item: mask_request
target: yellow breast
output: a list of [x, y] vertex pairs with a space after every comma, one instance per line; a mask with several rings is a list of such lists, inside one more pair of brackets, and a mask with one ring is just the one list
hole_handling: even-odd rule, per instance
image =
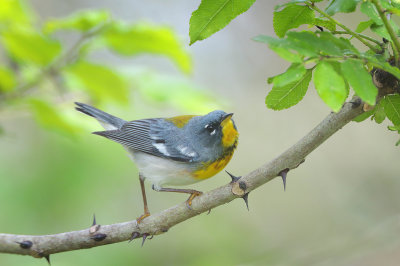
[[232, 157], [233, 153], [233, 149], [232, 152], [231, 152], [224, 157], [220, 159], [213, 162], [208, 162], [203, 164], [198, 170], [193, 173], [192, 174], [194, 178], [203, 180], [211, 177], [215, 175], [223, 169], [229, 162]]

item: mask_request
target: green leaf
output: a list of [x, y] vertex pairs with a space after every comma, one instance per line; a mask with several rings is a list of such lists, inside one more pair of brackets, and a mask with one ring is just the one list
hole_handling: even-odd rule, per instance
[[389, 12], [398, 16], [400, 16], [400, 9], [398, 8], [394, 8], [392, 7], [387, 9], [388, 11]]
[[16, 80], [13, 73], [8, 68], [2, 67], [0, 65], [0, 92], [6, 92], [10, 91], [14, 88], [16, 84]]
[[391, 3], [395, 8], [400, 8], [400, 0], [392, 0]]
[[148, 53], [164, 55], [173, 60], [182, 71], [190, 73], [192, 66], [191, 58], [176, 35], [173, 30], [167, 27], [163, 27], [147, 24], [127, 25], [119, 23], [115, 23], [107, 29], [103, 36], [106, 44], [109, 47], [114, 51], [125, 56], [132, 56], [144, 53]]
[[269, 47], [272, 50], [285, 60], [289, 61], [290, 62], [302, 62], [302, 56], [298, 54], [291, 51], [290, 44], [286, 39], [279, 39], [268, 36], [262, 35], [260, 35], [255, 37], [254, 36], [253, 40], [259, 42], [266, 43]]
[[306, 24], [313, 24], [315, 16], [313, 11], [308, 6], [302, 5], [289, 5], [282, 10], [278, 12], [274, 12], [273, 21], [273, 25], [276, 35], [281, 38], [285, 36], [286, 32], [291, 29], [296, 28], [301, 25]]
[[350, 13], [355, 11], [357, 4], [362, 0], [331, 0], [328, 6], [325, 11], [330, 15], [333, 15], [340, 12], [346, 13]]
[[59, 55], [61, 51], [61, 46], [59, 42], [51, 39], [43, 35], [37, 33], [33, 31], [25, 30], [18, 30], [14, 29], [7, 32], [3, 33], [2, 40], [5, 47], [10, 54], [18, 60], [22, 62], [26, 62], [33, 63], [44, 66], [48, 64], [53, 61], [55, 57]]
[[384, 104], [385, 99], [383, 98], [376, 106], [374, 110], [375, 111], [373, 117], [376, 123], [380, 124], [385, 120], [386, 116], [384, 109], [383, 102]]
[[365, 120], [369, 117], [374, 113], [374, 110], [371, 110], [367, 111], [359, 115], [355, 118], [352, 120], [356, 122], [361, 122]]
[[344, 80], [342, 76], [336, 71], [334, 66], [330, 63], [325, 61], [320, 61], [315, 68], [314, 77], [314, 83], [317, 91], [319, 95], [322, 99], [333, 111], [338, 112], [341, 108], [346, 98], [347, 94], [346, 85]]
[[106, 22], [110, 19], [110, 15], [108, 11], [102, 10], [88, 10], [86, 11], [81, 11], [70, 16], [64, 18], [56, 19], [52, 19], [46, 22], [44, 26], [44, 31], [47, 33], [51, 33], [58, 30], [76, 30], [86, 32], [92, 29], [97, 26]]
[[382, 104], [386, 115], [387, 117], [395, 126], [400, 125], [400, 95], [386, 95], [384, 99]]
[[372, 20], [370, 20], [366, 21], [360, 22], [355, 31], [358, 33], [360, 33], [367, 29], [369, 27], [374, 23]]
[[398, 126], [388, 126], [388, 130], [393, 131], [399, 131], [400, 133], [400, 125], [396, 125]]
[[333, 22], [329, 20], [319, 18], [315, 18], [313, 24], [315, 26], [319, 26], [328, 29], [330, 31], [335, 31], [336, 29], [336, 24]]
[[79, 62], [65, 69], [66, 79], [73, 79], [79, 83], [82, 88], [87, 90], [91, 96], [97, 101], [108, 99], [114, 100], [124, 104], [128, 102], [128, 88], [126, 80], [120, 75], [116, 73], [108, 67], [91, 63], [84, 61], [79, 61]]
[[361, 12], [362, 12], [368, 16], [374, 23], [378, 25], [382, 25], [383, 23], [376, 8], [375, 9], [375, 5], [370, 2], [363, 2], [360, 7]]
[[[297, 5], [295, 4], [302, 3], [310, 1], [309, 0], [290, 0], [292, 1], [283, 4], [277, 5], [274, 7], [274, 11], [277, 11], [284, 7], [292, 5]], [[321, 2], [324, 0], [310, 0], [311, 2], [315, 3], [317, 2]]]
[[[302, 62], [302, 57], [319, 57], [321, 54], [338, 56], [349, 55], [356, 55], [360, 54], [358, 50], [354, 48], [348, 39], [335, 37], [331, 32], [320, 32], [318, 37], [315, 33], [309, 31], [295, 32], [287, 32], [287, 37], [282, 39], [278, 39], [266, 36], [256, 36], [253, 40], [266, 43], [270, 46], [269, 47], [285, 59], [292, 62]], [[297, 56], [293, 51], [299, 52]]]
[[245, 12], [254, 4], [255, 0], [202, 0], [197, 10], [193, 11], [190, 21], [189, 35], [190, 37], [190, 45], [197, 41], [205, 39], [226, 26], [232, 20], [239, 15]]
[[[388, 39], [386, 40], [391, 40], [391, 37], [386, 28], [385, 25], [379, 25], [375, 23], [371, 25], [370, 28], [373, 32], [382, 37]], [[389, 21], [389, 22], [393, 29], [396, 34], [399, 35], [399, 29], [396, 23], [392, 20]]]
[[[388, 9], [393, 7], [394, 5], [395, 7], [395, 2], [398, 0], [379, 0], [380, 3], [384, 11], [384, 12]], [[362, 0], [364, 1], [366, 0]]]
[[320, 52], [325, 54], [328, 55], [338, 55], [336, 56], [351, 55], [349, 54], [355, 55], [359, 54], [359, 51], [352, 45], [348, 39], [340, 37], [341, 38], [335, 37], [332, 33], [328, 32], [319, 32], [319, 39], [314, 44], [315, 48], [316, 46]]
[[303, 31], [301, 32], [289, 32], [288, 31], [286, 40], [289, 48], [294, 50], [301, 54], [301, 55], [310, 57], [319, 55], [319, 40], [317, 36], [312, 32], [307, 31]]
[[295, 105], [302, 100], [307, 91], [312, 75], [312, 70], [307, 70], [305, 74], [298, 80], [281, 87], [274, 86], [266, 98], [266, 103], [267, 107], [276, 110], [280, 110], [288, 108]]
[[18, 24], [22, 25], [27, 26], [33, 23], [34, 18], [32, 13], [30, 9], [26, 4], [25, 1], [15, 0], [1, 0], [0, 3], [1, 8], [0, 9], [0, 24]]
[[344, 77], [341, 71], [341, 63], [338, 61], [330, 61], [329, 63], [332, 65], [336, 72], [337, 73], [341, 75], [345, 83], [345, 90], [346, 94], [345, 97], [346, 99], [349, 95], [350, 90], [350, 86], [348, 82]]
[[292, 0], [289, 2], [277, 5], [275, 5], [274, 10], [274, 11], [278, 11], [283, 8], [291, 5], [295, 5], [299, 3], [303, 3], [307, 1], [308, 0]]
[[77, 129], [70, 124], [60, 115], [60, 111], [55, 108], [54, 106], [47, 102], [39, 99], [29, 99], [30, 106], [33, 112], [36, 120], [46, 128], [54, 129], [62, 133], [68, 134], [69, 136], [77, 134]]
[[344, 76], [351, 86], [357, 95], [364, 101], [371, 105], [375, 105], [376, 99], [378, 92], [377, 88], [374, 86], [371, 75], [369, 73], [365, 68], [362, 62], [358, 60], [351, 59], [347, 59], [341, 63], [341, 71]]
[[291, 48], [306, 56], [319, 56], [321, 53], [327, 55], [343, 56], [343, 54], [358, 54], [359, 52], [353, 47], [348, 39], [338, 38], [329, 32], [318, 32], [318, 36], [314, 32], [304, 31], [302, 32], [291, 32], [287, 33], [287, 39], [289, 43]]
[[281, 87], [299, 80], [300, 79], [306, 74], [306, 70], [303, 64], [295, 63], [290, 66], [285, 72], [272, 78], [268, 80], [268, 83], [274, 83], [274, 86]]

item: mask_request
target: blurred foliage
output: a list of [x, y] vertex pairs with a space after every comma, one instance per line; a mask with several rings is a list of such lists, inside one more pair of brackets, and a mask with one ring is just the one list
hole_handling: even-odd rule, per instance
[[210, 110], [214, 110], [219, 108], [219, 105], [224, 104], [223, 100], [217, 100], [215, 96], [209, 92], [207, 93], [205, 89], [197, 86], [193, 86], [192, 82], [187, 79], [178, 78], [168, 75], [162, 75], [147, 69], [133, 69], [129, 70], [126, 70], [127, 76], [129, 76], [129, 80], [135, 85], [142, 96], [145, 100], [153, 105], [157, 105], [161, 107], [166, 101], [178, 108], [193, 113], [204, 113]]
[[173, 31], [166, 27], [158, 27], [148, 24], [141, 24], [131, 25], [123, 23], [114, 23], [107, 31], [104, 35], [104, 43], [111, 49], [121, 55], [126, 56], [131, 56], [145, 52], [167, 56], [176, 63], [179, 68], [184, 72], [188, 73], [191, 72], [191, 60], [188, 54], [182, 49], [181, 45]]
[[123, 104], [128, 102], [128, 90], [127, 81], [120, 75], [108, 67], [81, 60], [78, 62], [65, 68], [64, 73], [66, 78], [74, 79], [75, 83], [79, 83], [79, 87], [87, 91], [90, 96], [97, 102], [101, 100], [101, 99], [114, 100], [119, 103]]
[[[147, 54], [165, 57], [174, 63], [183, 74], [191, 73], [192, 65], [190, 56], [179, 38], [171, 28], [147, 23], [134, 23], [116, 20], [105, 10], [94, 10], [80, 11], [66, 17], [52, 19], [39, 23], [33, 10], [24, 0], [0, 0], [0, 57], [2, 62], [0, 66], [0, 110], [8, 108], [21, 109], [30, 108], [37, 121], [47, 128], [51, 128], [71, 136], [79, 130], [77, 124], [67, 117], [63, 109], [67, 105], [70, 109], [72, 101], [66, 102], [63, 96], [72, 94], [98, 105], [112, 103], [119, 105], [127, 105], [131, 99], [130, 89], [134, 88], [145, 97], [151, 94], [164, 103], [184, 111], [198, 110], [201, 108], [191, 108], [190, 104], [206, 106], [199, 111], [206, 112], [217, 106], [217, 101], [204, 90], [199, 90], [185, 78], [179, 75], [173, 78], [176, 82], [151, 82], [164, 76], [153, 71], [149, 86], [148, 76], [142, 78], [136, 75], [136, 82], [132, 84], [121, 68], [93, 61], [93, 53], [99, 50], [107, 50], [122, 58], [131, 58], [143, 54]], [[62, 38], [69, 30], [77, 40], [68, 46]], [[179, 103], [183, 96], [187, 104]], [[179, 82], [186, 85], [175, 86]]]

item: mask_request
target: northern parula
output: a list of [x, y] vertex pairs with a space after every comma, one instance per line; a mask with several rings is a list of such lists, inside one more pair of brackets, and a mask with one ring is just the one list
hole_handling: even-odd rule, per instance
[[89, 105], [81, 103], [76, 103], [78, 111], [97, 119], [106, 130], [92, 133], [110, 139], [123, 145], [139, 169], [139, 175], [144, 205], [144, 214], [138, 218], [138, 222], [150, 215], [147, 204], [144, 184], [145, 180], [151, 181], [153, 190], [160, 191], [186, 193], [191, 194], [186, 202], [190, 209], [193, 198], [203, 193], [198, 190], [187, 189], [166, 188], [162, 185], [188, 185], [212, 177], [223, 169], [231, 159], [238, 142], [238, 131], [232, 118], [233, 114], [218, 110], [209, 113], [203, 116], [187, 115], [168, 118], [156, 118], [127, 121], [111, 115]]

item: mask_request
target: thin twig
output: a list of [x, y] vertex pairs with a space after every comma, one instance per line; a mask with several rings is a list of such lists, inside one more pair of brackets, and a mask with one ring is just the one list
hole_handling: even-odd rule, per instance
[[390, 36], [394, 45], [393, 50], [393, 51], [395, 58], [395, 64], [397, 67], [399, 63], [400, 43], [394, 30], [387, 17], [386, 17], [382, 7], [379, 1], [377, 0], [372, 0], [372, 2], [375, 6]]
[[376, 53], [380, 53], [383, 51], [380, 49], [378, 49], [374, 46], [361, 37], [359, 34], [353, 31], [346, 26], [341, 23], [325, 12], [317, 7], [314, 3], [305, 2], [305, 4], [325, 17], [343, 29], [349, 34], [353, 36], [369, 48]]
[[[382, 47], [383, 45], [384, 44], [375, 39], [369, 36], [362, 34], [358, 33], [358, 34], [360, 37], [375, 43], [380, 46]], [[330, 33], [335, 34], [350, 34], [346, 31], [333, 31]]]
[[93, 225], [83, 230], [50, 235], [35, 236], [29, 235], [0, 234], [0, 252], [27, 255], [38, 257], [47, 257], [51, 254], [87, 248], [124, 241], [131, 239], [164, 233], [173, 226], [209, 210], [229, 202], [239, 197], [243, 197], [253, 190], [278, 176], [283, 170], [294, 169], [314, 150], [326, 140], [357, 116], [363, 112], [361, 100], [358, 98], [349, 103], [345, 103], [342, 109], [337, 113], [331, 113], [318, 125], [289, 149], [271, 161], [248, 174], [226, 185], [205, 193], [201, 196], [195, 198], [192, 203], [192, 210], [188, 209], [185, 202], [146, 218], [138, 225], [135, 220], [127, 222], [109, 225], [104, 225], [93, 228]]

